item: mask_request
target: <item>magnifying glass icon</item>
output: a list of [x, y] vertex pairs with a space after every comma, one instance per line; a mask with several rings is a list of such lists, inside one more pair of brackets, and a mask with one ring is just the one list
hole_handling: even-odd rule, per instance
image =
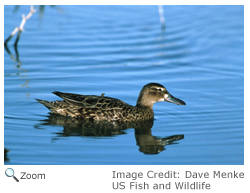
[[9, 169], [6, 169], [5, 173], [7, 177], [13, 177], [18, 183], [19, 181], [14, 175], [14, 170], [11, 168], [7, 168]]

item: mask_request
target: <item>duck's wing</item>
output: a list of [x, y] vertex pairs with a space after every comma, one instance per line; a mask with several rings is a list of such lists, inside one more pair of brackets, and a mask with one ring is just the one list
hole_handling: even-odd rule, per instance
[[95, 95], [82, 95], [70, 93], [65, 93], [56, 91], [52, 93], [60, 97], [65, 100], [65, 102], [69, 103], [70, 104], [84, 108], [88, 108], [86, 107], [93, 108], [101, 108], [105, 109], [105, 107], [114, 108], [118, 108], [128, 104], [120, 100], [114, 98], [108, 97], [104, 97], [103, 95], [99, 96]]
[[70, 93], [67, 93], [55, 91], [56, 92], [51, 92], [54, 94], [60, 97], [66, 101], [64, 102], [66, 102], [73, 105], [81, 107], [95, 107], [95, 106], [100, 98], [101, 98], [100, 96], [90, 95], [82, 95]]

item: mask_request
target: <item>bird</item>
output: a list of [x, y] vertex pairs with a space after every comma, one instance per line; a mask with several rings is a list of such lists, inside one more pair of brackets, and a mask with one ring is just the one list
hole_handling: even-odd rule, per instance
[[137, 104], [133, 106], [126, 103], [121, 100], [114, 98], [105, 96], [102, 92], [101, 96], [95, 95], [83, 95], [56, 91], [52, 92], [54, 94], [62, 98], [62, 101], [52, 101], [52, 102], [44, 100], [35, 99], [49, 109], [51, 113], [66, 116], [83, 119], [88, 119], [96, 121], [118, 121], [123, 122], [138, 121], [149, 120], [154, 119], [153, 105], [158, 102], [165, 101], [173, 103], [179, 105], [186, 105], [185, 102], [171, 95], [164, 86], [158, 83], [149, 83], [144, 85], [140, 92], [137, 100]]

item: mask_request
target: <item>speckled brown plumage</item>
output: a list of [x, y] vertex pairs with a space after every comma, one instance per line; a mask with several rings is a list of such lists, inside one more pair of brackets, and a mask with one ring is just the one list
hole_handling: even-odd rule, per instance
[[138, 98], [136, 106], [130, 105], [118, 99], [113, 98], [104, 96], [103, 97], [104, 93], [100, 96], [92, 95], [81, 95], [69, 93], [57, 92], [52, 92], [56, 95], [65, 100], [61, 101], [55, 101], [51, 102], [43, 100], [35, 99], [39, 102], [48, 108], [52, 113], [73, 117], [77, 117], [85, 119], [116, 121], [127, 121], [144, 120], [148, 120], [153, 119], [154, 115], [153, 108], [153, 104], [160, 101], [166, 101], [174, 103], [180, 105], [185, 105], [185, 102], [172, 96], [165, 88], [165, 87], [157, 83], [149, 83], [143, 87]]

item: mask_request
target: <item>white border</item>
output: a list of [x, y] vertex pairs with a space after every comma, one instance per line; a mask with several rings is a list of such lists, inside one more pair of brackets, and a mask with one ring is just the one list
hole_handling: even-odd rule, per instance
[[[245, 192], [249, 192], [250, 188], [248, 184], [250, 182], [249, 163], [249, 141], [248, 143], [249, 129], [248, 111], [249, 103], [247, 99], [250, 99], [247, 87], [248, 79], [247, 73], [249, 69], [248, 65], [244, 65], [245, 82], [244, 103], [244, 115], [245, 119], [244, 124], [244, 140], [245, 144], [244, 153], [245, 157], [243, 166], [161, 166], [62, 166], [41, 166], [10, 166], [4, 165], [3, 153], [2, 152], [1, 181], [1, 189], [6, 191], [15, 192], [57, 192], [61, 191], [66, 192], [71, 192], [80, 191], [85, 192], [110, 191], [120, 192], [125, 190], [112, 190], [112, 182], [122, 181], [129, 183], [134, 180], [128, 179], [112, 179], [112, 171], [129, 172], [141, 172], [145, 173], [150, 170], [153, 170], [157, 172], [162, 172], [170, 170], [179, 172], [181, 176], [178, 180], [185, 182], [202, 181], [210, 183], [212, 188], [208, 192], [220, 192], [235, 191], [244, 193]], [[237, 1], [220, 1], [216, 0], [204, 1], [196, 1], [192, 0], [188, 1], [179, 0], [173, 1], [155, 1], [151, 2], [147, 1], [94, 1], [83, 1], [84, 4], [119, 4], [123, 5], [128, 4], [132, 5], [145, 4], [159, 4], [176, 5], [180, 4], [187, 5], [205, 4], [206, 5], [220, 5], [224, 4], [239, 5], [245, 5], [244, 16], [245, 14], [244, 50], [248, 51], [249, 43], [248, 39], [249, 29], [249, 15], [248, 2], [239, 0]], [[181, 175], [184, 175], [185, 171], [208, 172], [212, 174], [213, 171], [230, 172], [236, 171], [245, 173], [245, 179], [215, 179], [211, 178], [207, 179], [186, 179]], [[6, 177], [4, 173], [8, 167], [12, 167], [15, 171], [18, 179], [21, 171], [24, 171], [30, 173], [46, 173], [46, 180], [23, 180], [18, 183], [13, 179]], [[175, 179], [149, 179], [145, 178], [136, 180], [138, 183], [144, 181], [150, 183], [156, 182], [163, 183], [178, 181]], [[1, 113], [2, 137], [1, 135], [2, 144], [4, 144], [4, 108], [2, 108]], [[59, 1], [42, 1], [42, 4], [67, 4], [69, 1], [65, 2]], [[21, 2], [13, 1], [9, 1], [3, 0], [4, 4], [18, 4]], [[4, 19], [3, 15], [4, 11], [4, 6], [1, 6], [1, 12], [2, 24], [4, 24]], [[245, 64], [249, 64], [248, 53], [244, 59]], [[2, 77], [4, 76], [4, 62], [2, 62]], [[139, 190], [130, 190], [126, 188], [125, 192], [133, 192]], [[31, 4], [35, 1], [24, 1], [25, 4]], [[71, 1], [70, 4], [79, 4], [79, 1]], [[2, 88], [4, 88], [4, 79], [2, 78], [1, 81]], [[2, 47], [2, 57], [4, 52], [2, 45]]]

